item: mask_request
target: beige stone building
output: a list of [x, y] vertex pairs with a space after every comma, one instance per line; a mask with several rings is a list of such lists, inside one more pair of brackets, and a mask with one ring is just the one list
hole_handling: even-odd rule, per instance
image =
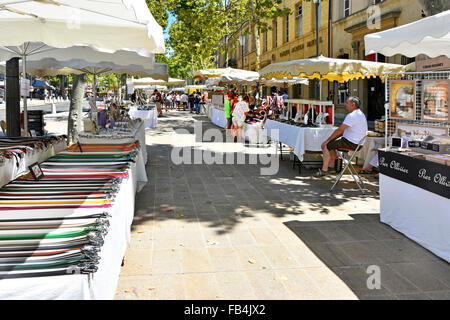
[[[322, 0], [319, 7], [320, 11], [319, 20], [319, 51], [321, 55], [339, 58], [355, 59], [404, 64], [410, 63], [412, 60], [402, 56], [386, 57], [378, 55], [365, 56], [364, 45], [364, 35], [384, 30], [415, 21], [422, 18], [423, 10], [427, 11], [422, 0]], [[291, 14], [287, 17], [279, 18], [269, 22], [273, 28], [267, 32], [261, 34], [261, 68], [271, 63], [308, 58], [316, 56], [315, 9], [314, 1], [285, 0], [282, 5], [291, 9]], [[379, 119], [384, 113], [384, 85], [380, 79], [365, 79], [352, 81], [344, 84], [322, 82], [321, 100], [332, 100], [336, 107], [336, 114], [337, 118], [344, 116], [345, 112], [344, 102], [349, 95], [356, 95], [360, 97], [362, 102], [362, 109], [370, 120]], [[256, 70], [256, 42], [250, 34], [246, 37], [242, 48], [238, 41], [229, 41], [229, 66], [250, 70]], [[289, 97], [310, 99], [318, 97], [311, 81], [309, 86], [301, 85], [289, 86]], [[225, 67], [225, 56], [221, 55], [218, 62], [219, 67]], [[331, 21], [329, 21], [329, 10], [331, 4]], [[271, 90], [266, 88], [265, 94]], [[329, 23], [331, 32], [328, 32]], [[239, 37], [237, 33], [235, 40]]]

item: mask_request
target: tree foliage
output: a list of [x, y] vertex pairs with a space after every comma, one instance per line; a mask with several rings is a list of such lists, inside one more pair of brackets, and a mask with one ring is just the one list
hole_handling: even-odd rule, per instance
[[[281, 7], [282, 0], [148, 0], [147, 2], [152, 13], [163, 28], [168, 28], [169, 38], [167, 42], [167, 55], [158, 55], [156, 61], [168, 63], [170, 76], [180, 78], [190, 78], [195, 70], [215, 67], [215, 56], [217, 52], [227, 52], [230, 41], [236, 46], [238, 40], [236, 36], [245, 25], [245, 32], [254, 34], [256, 38], [260, 39], [256, 34], [271, 28], [269, 21], [277, 17], [289, 14], [290, 10]], [[176, 20], [169, 28], [168, 21], [169, 14], [174, 16]]]

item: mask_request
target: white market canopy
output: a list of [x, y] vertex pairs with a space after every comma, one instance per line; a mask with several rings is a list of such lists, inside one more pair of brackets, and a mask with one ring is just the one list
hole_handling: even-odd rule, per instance
[[305, 85], [309, 85], [309, 80], [306, 78], [298, 78], [290, 79], [286, 78], [280, 79], [273, 78], [269, 79], [263, 78], [260, 79], [260, 83], [265, 85], [268, 86], [278, 86], [286, 84], [288, 85], [301, 84]]
[[[86, 0], [0, 0], [0, 55], [0, 61], [7, 60], [16, 57], [21, 57], [24, 62], [31, 56], [40, 53], [45, 53], [45, 57], [52, 57], [52, 53], [62, 48], [68, 48], [76, 46], [87, 46], [97, 51], [113, 53], [119, 50], [130, 51], [149, 58], [152, 53], [165, 53], [165, 48], [163, 31], [150, 12], [145, 0], [110, 0], [106, 1]], [[28, 133], [27, 101], [24, 96], [24, 132]], [[22, 72], [25, 76], [27, 63], [22, 63]], [[72, 56], [71, 59], [76, 59], [80, 56]]]
[[[26, 58], [27, 63], [34, 61], [41, 61], [45, 59], [52, 58], [60, 62], [64, 62], [74, 60], [81, 60], [87, 62], [96, 64], [99, 63], [105, 63], [109, 62], [119, 66], [138, 65], [146, 69], [152, 69], [155, 62], [155, 58], [153, 53], [149, 54], [149, 56], [142, 56], [137, 53], [132, 51], [120, 50], [113, 52], [113, 53], [96, 50], [88, 46], [74, 46], [69, 48], [53, 49], [51, 50], [33, 54]], [[2, 53], [5, 53], [0, 49], [0, 57], [3, 57]], [[29, 44], [28, 49], [29, 51], [32, 44]], [[0, 61], [8, 60], [6, 58]]]
[[365, 54], [380, 53], [386, 56], [392, 56], [397, 54], [401, 54], [408, 57], [414, 57], [420, 54], [424, 54], [432, 58], [444, 55], [450, 58], [450, 9], [443, 12], [417, 21], [380, 32], [369, 34], [364, 36], [365, 48]]
[[10, 0], [0, 0], [0, 45], [3, 52], [0, 60], [8, 60], [13, 57], [23, 55], [24, 51], [29, 54], [52, 48], [66, 48], [74, 46], [90, 46], [94, 49], [112, 52], [119, 50], [133, 51], [148, 57], [150, 53], [164, 53], [165, 49], [163, 31], [151, 14], [144, 0], [108, 0], [106, 4], [104, 1], [80, 0], [41, 0], [37, 1], [31, 0], [14, 1]]
[[262, 78], [271, 79], [275, 78], [280, 80], [287, 79], [305, 78], [312, 79], [324, 79], [330, 81], [346, 82], [352, 80], [373, 77], [382, 77], [387, 73], [403, 71], [404, 66], [395, 64], [382, 63], [362, 60], [357, 60], [330, 58], [319, 56], [319, 57], [275, 63], [271, 64], [260, 70], [259, 74]]
[[185, 80], [173, 78], [164, 79], [152, 77], [145, 77], [147, 78], [133, 79], [132, 81], [133, 85], [137, 86], [142, 85], [157, 85], [166, 86], [183, 85], [185, 84]]
[[194, 78], [206, 78], [211, 80], [208, 82], [210, 85], [231, 84], [245, 84], [256, 83], [259, 79], [259, 73], [257, 72], [239, 69], [229, 68], [222, 68], [220, 69], [211, 69], [199, 70], [194, 73]]
[[[78, 59], [67, 61], [58, 61], [52, 58], [47, 58], [42, 60], [27, 62], [27, 73], [41, 77], [46, 76], [52, 76], [76, 74], [81, 74], [85, 73], [95, 75], [117, 73], [115, 74], [125, 74], [140, 76], [151, 76], [155, 79], [162, 79], [159, 81], [163, 81], [168, 78], [168, 68], [167, 64], [159, 63], [154, 63], [152, 69], [146, 69], [139, 65], [130, 64], [126, 66], [118, 65], [109, 62], [93, 63]], [[5, 73], [5, 68], [6, 62], [0, 62], [0, 71]]]
[[135, 89], [147, 91], [155, 90], [155, 89], [159, 91], [167, 91], [168, 88], [166, 86], [156, 85], [138, 85], [134, 86], [134, 90]]

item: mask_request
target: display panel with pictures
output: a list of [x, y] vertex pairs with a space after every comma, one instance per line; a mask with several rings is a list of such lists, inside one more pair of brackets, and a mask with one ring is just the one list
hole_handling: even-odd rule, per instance
[[449, 132], [448, 128], [445, 127], [431, 126], [414, 124], [400, 123], [397, 122], [395, 132], [398, 137], [410, 137], [418, 140], [422, 140], [429, 136], [442, 137], [448, 137]]
[[390, 117], [394, 119], [409, 120], [416, 120], [415, 97], [415, 80], [395, 80], [390, 82]]
[[421, 116], [422, 120], [429, 121], [434, 121], [445, 122], [449, 121], [448, 103], [449, 93], [449, 80], [423, 80], [422, 85], [422, 111]]

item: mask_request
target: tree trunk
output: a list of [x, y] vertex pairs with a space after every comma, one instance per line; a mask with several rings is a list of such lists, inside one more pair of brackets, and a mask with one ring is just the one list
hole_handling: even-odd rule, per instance
[[85, 87], [86, 85], [86, 77], [85, 73], [80, 75], [73, 75], [73, 84], [70, 105], [68, 123], [68, 144], [72, 145], [78, 142], [78, 134], [81, 130], [82, 122], [82, 105]]
[[66, 95], [65, 94], [65, 87], [66, 77], [65, 75], [61, 75], [60, 78], [60, 90], [62, 98], [65, 99]]

